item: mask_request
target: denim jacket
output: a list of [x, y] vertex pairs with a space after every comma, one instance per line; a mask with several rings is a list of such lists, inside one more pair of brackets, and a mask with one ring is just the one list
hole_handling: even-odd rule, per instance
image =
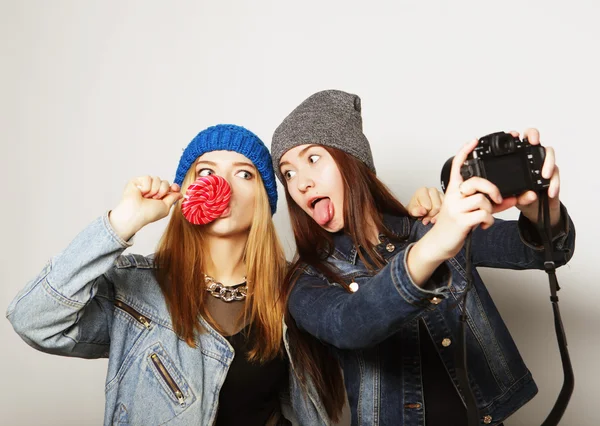
[[[39, 275], [22, 290], [8, 307], [7, 317], [18, 334], [32, 347], [51, 354], [85, 358], [108, 357], [104, 425], [209, 425], [214, 424], [218, 409], [219, 392], [235, 354], [229, 342], [200, 318], [207, 332], [196, 334], [196, 348], [192, 348], [175, 334], [165, 301], [154, 275], [152, 258], [135, 255], [121, 255], [130, 244], [116, 235], [105, 214], [85, 228], [62, 253], [51, 259]], [[302, 393], [293, 366], [290, 370], [289, 389], [282, 390], [282, 411], [293, 423], [312, 426], [330, 424], [312, 386], [308, 394]], [[283, 323], [285, 349], [289, 352], [287, 329]]]
[[[407, 271], [406, 255], [412, 244], [420, 239], [431, 228], [412, 218], [384, 216], [385, 225], [399, 241], [386, 241], [375, 248], [388, 263], [376, 273], [370, 273], [360, 259], [349, 236], [342, 233], [334, 234], [334, 252], [327, 260], [337, 268], [346, 283], [354, 282], [355, 293], [349, 293], [338, 284], [329, 281], [312, 267], [305, 267], [290, 295], [289, 309], [299, 327], [331, 346], [343, 369], [353, 425], [425, 426], [425, 412], [419, 351], [419, 319], [424, 322], [453, 384], [459, 390], [455, 360], [460, 324], [460, 309], [452, 307], [464, 292], [466, 281], [464, 248], [458, 255], [442, 264], [422, 288], [415, 285]], [[481, 425], [497, 425], [537, 394], [537, 388], [510, 334], [475, 267], [518, 269], [544, 269], [543, 247], [533, 224], [522, 216], [517, 221], [504, 221], [497, 219], [491, 229], [474, 231], [472, 241], [474, 286], [465, 301], [468, 318], [467, 337], [467, 351], [470, 383], [477, 401]], [[559, 266], [570, 260], [574, 249], [575, 229], [565, 209], [562, 205], [563, 230], [553, 238], [554, 259]]]

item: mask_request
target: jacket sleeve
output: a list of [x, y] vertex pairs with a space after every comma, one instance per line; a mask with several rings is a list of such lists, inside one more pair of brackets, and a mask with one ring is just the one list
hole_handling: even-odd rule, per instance
[[6, 316], [19, 336], [31, 346], [41, 351], [54, 354], [86, 358], [107, 357], [110, 343], [110, 329], [112, 318], [114, 295], [114, 286], [105, 274], [112, 266], [118, 256], [131, 244], [121, 239], [110, 226], [107, 213], [86, 227], [69, 245], [64, 251], [50, 260], [38, 276], [30, 282], [9, 305]]
[[425, 309], [432, 308], [449, 295], [450, 272], [445, 264], [439, 267], [423, 288], [417, 286], [408, 273], [406, 263], [406, 256], [412, 245], [401, 251], [383, 268], [375, 275], [359, 281], [359, 289], [353, 293], [349, 293], [340, 286], [330, 285], [324, 277], [305, 272], [299, 277], [290, 295], [288, 307], [292, 316], [300, 328], [324, 342], [341, 349], [360, 349], [375, 345], [398, 331], [403, 325], [417, 317]]
[[[545, 259], [543, 243], [535, 225], [521, 214], [518, 221], [508, 221], [496, 219], [493, 225], [486, 230], [477, 229], [473, 232], [472, 243], [473, 265], [477, 266], [510, 269], [544, 269], [544, 263]], [[573, 255], [575, 247], [575, 227], [565, 207], [561, 205], [561, 229], [552, 237], [553, 259], [557, 266], [561, 266], [567, 263]]]

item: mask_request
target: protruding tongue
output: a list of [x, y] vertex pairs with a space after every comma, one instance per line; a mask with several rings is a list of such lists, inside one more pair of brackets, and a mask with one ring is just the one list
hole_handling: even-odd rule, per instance
[[334, 212], [333, 209], [333, 205], [329, 198], [323, 198], [315, 204], [314, 209], [314, 216], [313, 214], [314, 219], [320, 226], [324, 226], [332, 220]]

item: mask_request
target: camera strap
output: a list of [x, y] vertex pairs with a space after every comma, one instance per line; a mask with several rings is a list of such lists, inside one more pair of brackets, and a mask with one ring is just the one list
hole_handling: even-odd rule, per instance
[[463, 391], [467, 413], [468, 426], [477, 426], [480, 424], [477, 406], [477, 402], [470, 384], [468, 376], [466, 341], [467, 319], [467, 296], [471, 289], [473, 284], [471, 244], [472, 242], [472, 231], [470, 231], [465, 242], [466, 271], [467, 277], [467, 283], [462, 296], [457, 301], [455, 307], [460, 305], [461, 299], [463, 302], [462, 310], [459, 317], [460, 321], [460, 326], [458, 344], [458, 350], [456, 356], [455, 368], [459, 384]]
[[[559, 310], [557, 293], [560, 289], [556, 275], [556, 266], [554, 261], [551, 240], [551, 231], [549, 203], [547, 192], [537, 194], [540, 198], [538, 214], [538, 221], [536, 225], [543, 242], [545, 259], [544, 268], [549, 277], [550, 291], [550, 299], [553, 309], [555, 327], [564, 375], [564, 382], [556, 402], [548, 416], [541, 426], [553, 426], [558, 425], [565, 411], [571, 397], [574, 387], [574, 375], [570, 358], [568, 351], [566, 337]], [[464, 292], [453, 307], [459, 306], [462, 300], [462, 310], [460, 316], [460, 326], [458, 350], [456, 354], [456, 373], [459, 384], [463, 391], [467, 412], [468, 426], [478, 426], [480, 422], [476, 400], [468, 378], [466, 341], [467, 317], [467, 296], [473, 285], [471, 245], [472, 239], [472, 230], [465, 239], [465, 249], [467, 282]]]
[[549, 209], [549, 201], [547, 191], [540, 194], [541, 201], [538, 217], [542, 214], [542, 225], [537, 225], [544, 244], [545, 261], [544, 266], [549, 278], [550, 290], [551, 295], [550, 300], [553, 308], [555, 327], [563, 370], [564, 378], [563, 385], [556, 401], [551, 411], [541, 426], [551, 426], [558, 425], [566, 409], [574, 389], [574, 374], [567, 346], [567, 342], [558, 304], [558, 298], [557, 293], [560, 289], [556, 275], [556, 267], [552, 255], [550, 214]]

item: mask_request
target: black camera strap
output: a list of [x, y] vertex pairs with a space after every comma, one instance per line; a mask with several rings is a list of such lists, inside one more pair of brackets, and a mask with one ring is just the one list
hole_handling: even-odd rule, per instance
[[463, 304], [460, 316], [460, 327], [458, 345], [458, 350], [456, 353], [456, 359], [455, 366], [458, 381], [463, 393], [467, 410], [467, 414], [468, 426], [477, 426], [480, 424], [476, 398], [470, 385], [468, 375], [466, 341], [467, 319], [467, 296], [472, 288], [473, 283], [471, 246], [472, 240], [472, 231], [470, 231], [465, 242], [466, 271], [467, 277], [467, 283], [465, 289], [461, 298], [456, 301], [459, 306], [462, 298]]
[[[571, 397], [574, 387], [574, 375], [570, 358], [568, 351], [566, 337], [559, 310], [557, 293], [560, 289], [556, 275], [556, 266], [553, 259], [553, 252], [551, 242], [551, 230], [548, 195], [544, 192], [538, 195], [540, 199], [538, 216], [542, 221], [536, 225], [543, 242], [545, 259], [544, 266], [546, 273], [548, 274], [551, 294], [550, 299], [553, 307], [555, 327], [564, 375], [564, 382], [556, 402], [542, 426], [553, 426], [558, 425], [565, 411]], [[467, 313], [466, 308], [467, 296], [473, 285], [471, 245], [472, 233], [470, 231], [465, 242], [467, 284], [463, 293], [457, 301], [456, 306], [463, 302], [460, 318], [459, 342], [457, 354], [456, 373], [459, 384], [463, 391], [467, 412], [468, 426], [479, 426], [480, 420], [476, 400], [469, 382], [467, 364], [466, 338], [467, 322]]]
[[563, 370], [564, 378], [564, 382], [558, 397], [552, 409], [542, 426], [551, 426], [558, 425], [566, 409], [574, 389], [574, 375], [570, 358], [568, 351], [566, 336], [561, 318], [558, 302], [559, 301], [557, 293], [560, 289], [556, 275], [556, 267], [552, 255], [550, 214], [549, 209], [549, 201], [547, 193], [545, 192], [540, 195], [541, 200], [539, 213], [542, 213], [543, 220], [541, 227], [538, 223], [538, 228], [544, 244], [545, 261], [544, 266], [549, 278], [551, 296], [550, 297], [553, 309], [555, 326]]

